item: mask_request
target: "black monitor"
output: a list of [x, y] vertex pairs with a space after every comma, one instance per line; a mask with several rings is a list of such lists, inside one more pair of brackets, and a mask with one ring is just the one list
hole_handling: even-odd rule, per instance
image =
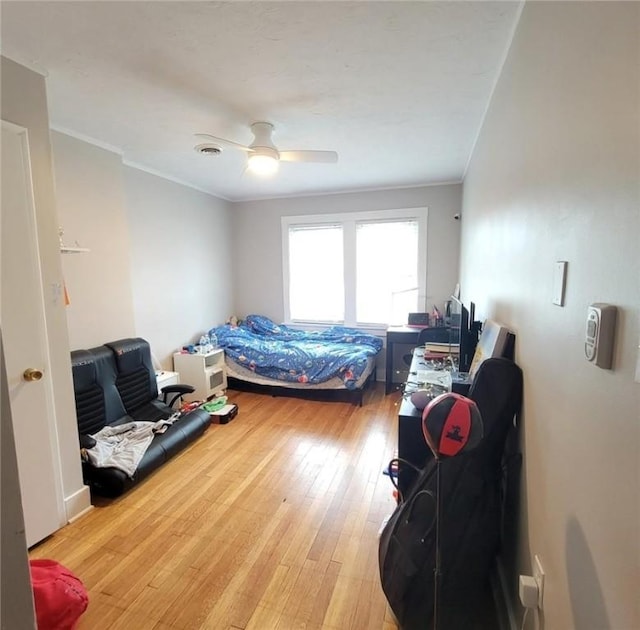
[[475, 314], [475, 304], [471, 301], [468, 309], [459, 298], [452, 296], [450, 302], [450, 343], [459, 345], [459, 355], [458, 370], [461, 372], [468, 372], [475, 352], [478, 338], [478, 329], [474, 320]]

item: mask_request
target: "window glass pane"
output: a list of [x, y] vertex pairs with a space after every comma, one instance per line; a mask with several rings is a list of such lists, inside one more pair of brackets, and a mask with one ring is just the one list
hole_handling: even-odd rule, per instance
[[289, 227], [289, 283], [290, 317], [295, 320], [327, 321], [340, 322], [344, 320], [344, 290], [343, 235], [342, 227], [333, 225], [316, 227]]
[[414, 220], [384, 222], [359, 222], [356, 227], [356, 314], [358, 323], [380, 323], [397, 324], [406, 323], [408, 312], [417, 310], [418, 300], [418, 221]]

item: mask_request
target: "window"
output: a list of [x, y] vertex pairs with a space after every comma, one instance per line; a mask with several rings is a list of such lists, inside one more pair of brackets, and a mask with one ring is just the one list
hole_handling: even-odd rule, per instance
[[426, 289], [426, 208], [314, 216], [282, 217], [285, 317], [287, 322], [340, 323], [351, 326], [370, 326], [406, 323], [408, 312], [424, 310]]
[[319, 226], [293, 226], [289, 232], [289, 300], [291, 317], [297, 320], [310, 321], [340, 321], [344, 319], [344, 310], [343, 306], [344, 286], [343, 235], [341, 225], [321, 225]]

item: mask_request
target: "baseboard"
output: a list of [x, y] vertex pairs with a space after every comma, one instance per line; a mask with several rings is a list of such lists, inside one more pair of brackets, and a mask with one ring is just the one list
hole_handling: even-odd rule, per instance
[[518, 630], [516, 617], [508, 592], [506, 577], [502, 563], [498, 557], [491, 579], [491, 586], [500, 630]]
[[86, 513], [93, 508], [91, 503], [90, 490], [88, 486], [83, 486], [83, 487], [64, 500], [67, 520], [70, 523]]

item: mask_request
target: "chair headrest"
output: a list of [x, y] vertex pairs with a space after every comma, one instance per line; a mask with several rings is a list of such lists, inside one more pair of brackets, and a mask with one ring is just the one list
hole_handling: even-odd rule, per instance
[[113, 351], [118, 371], [121, 374], [128, 374], [136, 371], [142, 368], [149, 369], [151, 362], [150, 347], [148, 342], [141, 338], [129, 338], [107, 343], [106, 345]]

